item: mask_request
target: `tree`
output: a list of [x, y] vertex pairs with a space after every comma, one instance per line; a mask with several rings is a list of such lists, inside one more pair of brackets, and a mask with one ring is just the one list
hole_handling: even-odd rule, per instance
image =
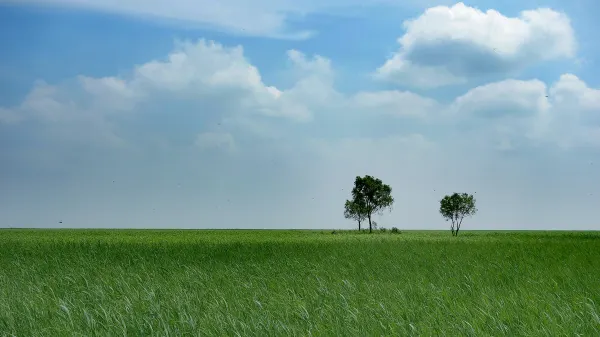
[[364, 206], [360, 205], [360, 203], [353, 200], [346, 200], [344, 208], [344, 216], [346, 219], [350, 219], [354, 220], [358, 222], [358, 226], [359, 232], [361, 229], [361, 222], [365, 220], [367, 216], [364, 209]]
[[361, 205], [364, 209], [364, 213], [369, 221], [369, 232], [372, 233], [372, 221], [371, 219], [373, 214], [381, 214], [387, 207], [391, 210], [394, 200], [391, 194], [392, 190], [390, 186], [385, 184], [379, 179], [367, 175], [363, 177], [357, 176], [355, 180], [354, 187], [352, 191], [353, 201]]
[[466, 193], [455, 193], [451, 195], [446, 195], [440, 202], [440, 212], [446, 221], [451, 221], [451, 232], [453, 236], [457, 236], [464, 218], [474, 215], [477, 211], [474, 196]]

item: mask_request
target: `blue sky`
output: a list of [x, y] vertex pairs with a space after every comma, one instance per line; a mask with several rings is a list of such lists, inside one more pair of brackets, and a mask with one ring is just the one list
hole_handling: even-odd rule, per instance
[[448, 227], [437, 211], [440, 197], [453, 191], [476, 193], [480, 213], [465, 223], [465, 229], [600, 229], [596, 214], [600, 200], [600, 68], [596, 41], [598, 2], [590, 0], [558, 1], [478, 1], [459, 3], [447, 1], [335, 0], [324, 1], [254, 0], [200, 1], [180, 0], [149, 4], [144, 1], [0, 0], [0, 215], [0, 227], [285, 228], [353, 228], [355, 224], [343, 218], [343, 206], [356, 175], [373, 174], [392, 186], [396, 202], [392, 211], [376, 219], [384, 227], [436, 229]]

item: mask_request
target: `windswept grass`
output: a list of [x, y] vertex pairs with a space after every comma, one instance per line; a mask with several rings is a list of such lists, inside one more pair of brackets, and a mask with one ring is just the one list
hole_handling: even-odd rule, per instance
[[233, 231], [37, 230], [0, 230], [0, 334], [22, 336], [106, 336], [110, 335], [151, 336], [197, 335], [220, 336], [325, 335], [340, 336], [410, 335], [523, 336], [600, 336], [600, 232], [465, 232], [455, 239], [446, 232], [408, 232], [367, 235], [345, 232], [333, 234], [329, 231]]

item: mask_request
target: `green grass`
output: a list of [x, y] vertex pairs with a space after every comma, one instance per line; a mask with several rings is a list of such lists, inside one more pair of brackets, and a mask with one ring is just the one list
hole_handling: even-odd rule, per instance
[[333, 234], [329, 231], [285, 231], [19, 230], [0, 230], [0, 335], [35, 336], [152, 336], [198, 335], [217, 336], [327, 335], [338, 336], [421, 335], [476, 336], [600, 336], [600, 232], [464, 232], [456, 239], [447, 232], [415, 232], [364, 234], [343, 233]]

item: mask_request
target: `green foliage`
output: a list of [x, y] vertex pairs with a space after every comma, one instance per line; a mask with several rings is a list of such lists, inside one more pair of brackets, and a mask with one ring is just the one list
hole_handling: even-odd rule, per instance
[[344, 208], [344, 216], [345, 218], [354, 220], [358, 222], [358, 230], [361, 231], [361, 222], [367, 219], [367, 213], [366, 215], [365, 205], [361, 204], [361, 200], [346, 200]]
[[600, 232], [470, 232], [459, 240], [445, 236], [445, 232], [403, 231], [403, 235], [360, 235], [355, 231], [333, 236], [330, 231], [142, 230], [0, 230], [0, 336], [305, 336], [309, 335], [330, 336], [600, 336]]
[[391, 233], [398, 234], [400, 233], [400, 230], [396, 227], [392, 227], [391, 229]]
[[463, 220], [465, 217], [469, 217], [477, 213], [477, 209], [475, 203], [476, 202], [473, 196], [466, 193], [453, 193], [455, 194], [445, 196], [440, 202], [440, 213], [447, 221], [451, 221], [451, 232], [453, 236], [458, 236], [459, 231]]
[[369, 221], [369, 232], [372, 232], [373, 227], [371, 219], [373, 214], [380, 214], [387, 208], [391, 209], [394, 200], [391, 194], [392, 190], [390, 186], [383, 183], [380, 179], [367, 175], [363, 177], [357, 176], [352, 191], [353, 201], [361, 205]]

